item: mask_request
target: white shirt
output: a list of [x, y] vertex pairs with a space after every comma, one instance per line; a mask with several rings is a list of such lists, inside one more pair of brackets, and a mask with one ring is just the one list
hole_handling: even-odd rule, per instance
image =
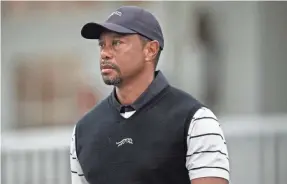
[[[187, 142], [187, 148], [186, 167], [189, 172], [190, 180], [197, 178], [206, 177], [218, 177], [223, 178], [229, 180], [229, 161], [227, 147], [224, 135], [219, 123], [216, 117], [212, 111], [207, 108], [203, 107], [197, 111], [191, 121], [190, 126], [188, 131]], [[75, 127], [74, 129], [70, 149], [70, 161], [72, 180], [72, 184], [89, 184], [85, 178], [81, 167], [77, 157], [75, 145]], [[121, 114], [123, 117], [128, 118], [132, 116], [134, 112], [128, 112]]]

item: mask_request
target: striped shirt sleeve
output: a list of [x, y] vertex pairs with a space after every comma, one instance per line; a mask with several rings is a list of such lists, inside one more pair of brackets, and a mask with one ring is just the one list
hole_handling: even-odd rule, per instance
[[197, 111], [192, 119], [188, 132], [187, 141], [187, 149], [186, 166], [189, 172], [190, 180], [198, 178], [207, 177], [218, 177], [223, 178], [229, 181], [229, 161], [227, 147], [224, 135], [219, 123], [216, 117], [210, 109], [203, 107]]
[[79, 161], [77, 157], [75, 141], [75, 133], [76, 125], [73, 130], [72, 138], [70, 146], [70, 162], [71, 174], [71, 178], [72, 184], [88, 184], [88, 183], [85, 178], [81, 167]]

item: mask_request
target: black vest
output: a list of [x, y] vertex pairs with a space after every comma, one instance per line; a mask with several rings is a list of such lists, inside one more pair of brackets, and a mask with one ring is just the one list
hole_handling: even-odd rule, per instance
[[147, 104], [128, 119], [124, 119], [112, 104], [110, 96], [105, 99], [79, 121], [76, 128], [76, 147], [77, 155], [85, 177], [90, 184], [191, 184], [186, 166], [186, 137], [189, 124], [196, 110], [200, 108], [201, 104], [188, 94], [175, 88], [168, 86]]

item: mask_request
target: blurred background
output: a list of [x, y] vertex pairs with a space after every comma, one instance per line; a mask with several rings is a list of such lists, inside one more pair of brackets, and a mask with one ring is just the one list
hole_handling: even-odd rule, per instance
[[49, 2], [1, 1], [2, 39], [1, 80], [1, 184], [70, 184], [69, 149], [73, 126], [81, 116], [111, 92], [112, 88], [103, 84], [99, 70], [99, 50], [96, 41], [83, 39], [79, 32], [85, 23], [92, 21], [103, 21], [118, 7], [124, 5], [136, 5], [146, 8], [156, 15], [162, 26], [166, 45], [161, 56], [158, 69], [162, 70], [172, 84], [188, 92], [209, 106], [216, 114], [220, 120], [227, 140], [231, 167], [231, 184], [287, 184], [287, 178], [287, 53], [287, 2], [130, 2]]

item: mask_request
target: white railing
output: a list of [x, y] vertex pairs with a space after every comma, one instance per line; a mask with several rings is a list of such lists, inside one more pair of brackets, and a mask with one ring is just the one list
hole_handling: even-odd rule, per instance
[[[287, 184], [287, 116], [252, 117], [226, 117], [220, 118], [223, 129], [227, 140], [231, 165], [231, 174], [232, 184]], [[1, 154], [2, 158], [1, 167], [1, 184], [70, 184], [69, 153], [69, 145], [73, 126], [72, 127], [36, 129], [17, 132], [7, 132], [2, 134], [2, 147]]]
[[69, 144], [71, 136], [72, 127], [64, 127], [66, 128], [38, 129], [5, 133], [2, 134], [2, 147], [1, 154], [2, 158], [1, 167], [1, 184], [70, 184], [69, 153]]

